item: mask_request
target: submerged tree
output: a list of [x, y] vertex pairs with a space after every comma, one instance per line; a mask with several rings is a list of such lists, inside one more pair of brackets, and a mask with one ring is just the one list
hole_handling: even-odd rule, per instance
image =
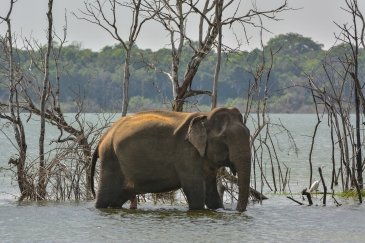
[[2, 104], [1, 107], [0, 118], [1, 118], [10, 122], [12, 126], [16, 143], [16, 149], [18, 152], [17, 158], [10, 158], [8, 163], [16, 166], [17, 180], [21, 195], [20, 198], [30, 197], [31, 191], [29, 190], [32, 186], [28, 178], [27, 177], [25, 165], [27, 157], [27, 148], [25, 132], [22, 118], [20, 114], [22, 109], [19, 106], [19, 98], [18, 91], [20, 88], [20, 81], [21, 81], [17, 75], [17, 68], [14, 59], [14, 44], [11, 20], [10, 18], [13, 11], [16, 0], [10, 0], [9, 10], [6, 16], [0, 16], [0, 19], [6, 23], [7, 30], [5, 36], [1, 36], [0, 43], [3, 49], [4, 56], [0, 60], [8, 67], [3, 74], [9, 81], [8, 85], [5, 84], [9, 91], [8, 104]]
[[337, 24], [341, 31], [341, 34], [336, 38], [341, 41], [351, 50], [350, 54], [345, 56], [344, 59], [340, 59], [341, 63], [347, 68], [350, 76], [354, 85], [355, 109], [356, 122], [355, 139], [356, 162], [354, 166], [354, 172], [356, 175], [357, 185], [363, 190], [363, 173], [364, 167], [362, 157], [362, 145], [361, 132], [362, 128], [361, 119], [361, 107], [362, 109], [362, 115], [365, 116], [365, 100], [363, 91], [364, 85], [364, 81], [361, 81], [359, 75], [359, 56], [361, 49], [365, 49], [365, 20], [363, 15], [359, 8], [358, 1], [356, 0], [345, 0], [346, 6], [345, 11], [351, 15], [352, 20], [351, 27], [346, 24], [342, 25]]
[[37, 199], [41, 200], [45, 199], [46, 189], [46, 178], [45, 159], [44, 155], [45, 155], [44, 147], [45, 133], [45, 123], [46, 125], [45, 113], [47, 98], [48, 90], [50, 85], [49, 78], [49, 61], [51, 52], [53, 37], [53, 0], [48, 0], [48, 9], [47, 16], [48, 22], [47, 39], [47, 43], [43, 66], [44, 66], [43, 76], [43, 82], [40, 103], [39, 107], [40, 107], [40, 125], [39, 148], [39, 170], [37, 192]]
[[[334, 187], [341, 181], [342, 190], [345, 191], [355, 188], [360, 202], [362, 202], [363, 177], [364, 165], [362, 157], [362, 149], [364, 138], [361, 120], [365, 114], [365, 101], [363, 92], [364, 82], [360, 80], [359, 60], [360, 54], [363, 50], [364, 46], [364, 38], [365, 22], [356, 0], [345, 0], [346, 6], [345, 11], [350, 14], [352, 21], [351, 26], [336, 24], [340, 29], [341, 33], [335, 38], [342, 43], [336, 49], [341, 49], [341, 51], [331, 55], [331, 50], [322, 65], [322, 74], [318, 77], [314, 75], [308, 75], [309, 87], [312, 93], [317, 111], [318, 122], [316, 128], [322, 120], [317, 107], [323, 107], [328, 116], [328, 123], [332, 144], [332, 153], [331, 157], [332, 163], [332, 177], [331, 188], [334, 193]], [[355, 110], [355, 126], [353, 123], [352, 114]], [[336, 151], [338, 151], [339, 159], [336, 159]], [[313, 146], [315, 135], [314, 133], [312, 145]]]
[[[64, 35], [61, 39], [53, 29], [53, 21], [52, 14], [53, 0], [48, 1], [48, 20], [47, 45], [43, 46], [33, 40], [25, 39], [27, 59], [22, 59], [19, 55], [15, 57], [10, 21], [10, 15], [15, 1], [11, 0], [10, 10], [7, 16], [2, 18], [7, 24], [8, 30], [5, 36], [0, 39], [4, 54], [1, 58], [2, 63], [0, 72], [10, 81], [4, 86], [8, 87], [9, 97], [8, 103], [1, 103], [0, 119], [12, 125], [19, 155], [16, 159], [10, 158], [9, 163], [16, 166], [17, 180], [21, 194], [19, 200], [27, 199], [34, 200], [40, 200], [52, 198], [57, 199], [78, 199], [90, 197], [90, 166], [91, 148], [97, 138], [106, 124], [99, 124], [99, 127], [87, 121], [82, 113], [82, 100], [77, 101], [79, 110], [75, 113], [73, 118], [66, 118], [62, 110], [60, 99], [60, 84], [63, 67], [61, 61], [62, 49], [66, 39], [67, 26], [64, 27]], [[27, 154], [27, 144], [24, 125], [35, 115], [41, 120], [39, 138], [38, 157], [34, 158]], [[59, 136], [51, 140], [52, 146], [47, 146], [45, 138], [47, 124], [59, 130]], [[55, 36], [59, 42], [59, 46], [55, 44]], [[52, 65], [53, 71], [49, 71]]]

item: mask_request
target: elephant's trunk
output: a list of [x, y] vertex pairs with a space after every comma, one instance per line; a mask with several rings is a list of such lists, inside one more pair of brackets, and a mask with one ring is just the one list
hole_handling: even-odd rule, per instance
[[248, 204], [250, 185], [250, 181], [251, 163], [250, 156], [245, 156], [245, 160], [239, 162], [245, 165], [241, 165], [238, 170], [238, 181], [239, 193], [237, 205], [236, 210], [241, 212], [246, 210], [247, 204]]
[[[250, 186], [251, 162], [251, 151], [249, 139], [249, 132], [244, 134], [245, 135], [241, 134], [239, 140], [234, 140], [236, 141], [234, 145], [230, 147], [230, 159], [236, 167], [238, 176], [238, 181], [239, 193], [237, 205], [236, 210], [241, 212], [245, 211], [248, 203]], [[241, 141], [237, 145], [237, 141]]]

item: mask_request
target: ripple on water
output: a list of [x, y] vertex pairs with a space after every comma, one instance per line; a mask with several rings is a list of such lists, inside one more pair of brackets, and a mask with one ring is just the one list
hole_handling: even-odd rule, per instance
[[241, 213], [228, 210], [220, 210], [188, 211], [186, 205], [176, 205], [178, 206], [141, 204], [138, 210], [120, 209], [99, 210], [94, 208], [93, 202], [71, 203], [6, 203], [0, 207], [0, 241], [16, 242], [23, 241], [61, 242], [69, 241], [78, 242], [111, 242], [115, 241], [124, 242], [220, 242], [224, 241], [233, 242], [313, 242], [313, 238], [317, 242], [349, 242], [347, 241], [358, 242], [363, 239], [363, 235], [358, 226], [363, 224], [364, 207], [353, 204], [346, 204], [340, 207], [330, 206], [325, 207], [319, 206], [299, 206], [282, 196], [271, 196], [270, 200], [264, 201], [263, 205], [257, 204], [250, 204], [247, 212]]

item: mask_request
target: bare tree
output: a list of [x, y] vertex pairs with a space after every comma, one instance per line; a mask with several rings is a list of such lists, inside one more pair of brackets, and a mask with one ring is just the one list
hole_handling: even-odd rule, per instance
[[344, 60], [341, 60], [341, 62], [349, 67], [349, 73], [353, 81], [354, 85], [355, 104], [356, 124], [355, 136], [356, 138], [356, 167], [357, 181], [360, 188], [363, 188], [364, 183], [362, 174], [363, 170], [361, 135], [361, 130], [360, 111], [361, 107], [363, 115], [365, 115], [365, 100], [363, 92], [364, 82], [360, 82], [359, 71], [359, 59], [360, 47], [365, 48], [365, 22], [364, 17], [362, 13], [359, 8], [358, 1], [356, 0], [345, 0], [346, 8], [343, 9], [350, 14], [352, 21], [351, 25], [349, 26], [346, 24], [341, 25], [337, 24], [341, 31], [341, 34], [336, 38], [347, 45], [351, 51], [350, 55], [346, 55]]
[[43, 84], [40, 103], [40, 126], [39, 149], [39, 171], [37, 192], [37, 196], [39, 200], [45, 199], [46, 189], [46, 184], [45, 182], [46, 178], [45, 161], [44, 154], [45, 154], [44, 149], [45, 123], [46, 125], [45, 112], [48, 92], [49, 86], [49, 60], [52, 46], [53, 36], [53, 15], [52, 11], [53, 7], [53, 0], [48, 0], [48, 8], [47, 17], [48, 21], [47, 42], [47, 46], [45, 55], [44, 60], [44, 73]]
[[[159, 22], [169, 34], [170, 38], [171, 52], [171, 70], [168, 72], [164, 71], [170, 79], [172, 86], [172, 93], [174, 98], [172, 109], [176, 111], [182, 111], [185, 100], [193, 96], [205, 94], [212, 95], [212, 91], [202, 90], [192, 90], [191, 86], [200, 64], [216, 44], [217, 47], [217, 57], [218, 57], [213, 87], [213, 103], [216, 103], [217, 83], [219, 76], [220, 60], [222, 41], [222, 35], [219, 34], [224, 26], [231, 26], [237, 23], [245, 29], [247, 25], [257, 26], [253, 20], [257, 17], [277, 20], [276, 14], [288, 9], [286, 0], [278, 7], [272, 10], [260, 11], [256, 9], [250, 9], [246, 14], [238, 15], [240, 4], [237, 4], [237, 8], [233, 16], [222, 18], [225, 12], [234, 5], [235, 1], [206, 1], [202, 4], [201, 2], [192, 0], [171, 2], [166, 0], [154, 1], [145, 0], [133, 1], [129, 3], [109, 0], [104, 2], [97, 0], [95, 1], [85, 1], [85, 10], [80, 10], [80, 14], [76, 15], [77, 18], [82, 19], [99, 26], [105, 30], [116, 40], [120, 42], [126, 51], [126, 56], [124, 65], [123, 96], [123, 115], [125, 115], [128, 104], [129, 66], [131, 58], [131, 51], [143, 24], [148, 20], [153, 19]], [[133, 17], [130, 28], [128, 42], [121, 37], [117, 17], [117, 7], [126, 7], [130, 9]], [[186, 67], [183, 77], [180, 77], [182, 72], [181, 61], [183, 51], [185, 46], [189, 46], [193, 53]], [[190, 36], [191, 30], [189, 24], [197, 15], [199, 24], [198, 33], [198, 43], [194, 42]], [[110, 12], [106, 11], [109, 6]], [[149, 66], [155, 68], [154, 64]]]
[[[47, 45], [43, 46], [31, 39], [24, 39], [26, 52], [17, 50], [14, 46], [13, 35], [11, 31], [10, 16], [13, 6], [16, 1], [12, 0], [10, 6], [10, 10], [6, 17], [0, 17], [8, 26], [7, 32], [4, 37], [0, 35], [0, 42], [4, 54], [0, 58], [2, 64], [0, 71], [9, 81], [9, 98], [8, 103], [0, 103], [0, 118], [12, 125], [16, 142], [16, 148], [19, 154], [17, 158], [10, 158], [9, 164], [14, 165], [20, 192], [19, 200], [28, 199], [32, 200], [55, 199], [75, 199], [90, 198], [90, 162], [92, 146], [103, 130], [110, 122], [111, 117], [102, 117], [94, 122], [89, 122], [83, 113], [83, 104], [82, 99], [76, 101], [78, 110], [72, 118], [66, 118], [62, 110], [60, 98], [61, 89], [60, 87], [61, 75], [64, 67], [62, 61], [62, 50], [66, 41], [67, 25], [65, 25], [63, 37], [58, 36], [52, 27], [52, 5], [53, 1], [49, 0], [48, 17], [48, 40]], [[34, 158], [28, 155], [25, 131], [28, 121], [34, 116], [38, 116], [42, 122], [39, 139], [38, 157]], [[47, 124], [58, 129], [60, 135], [51, 141], [45, 141], [46, 128]], [[53, 143], [48, 147], [46, 142]], [[14, 57], [16, 53], [18, 57], [16, 61]], [[23, 122], [24, 116], [28, 119]], [[49, 72], [51, 67], [54, 72]]]
[[[155, 19], [160, 23], [169, 34], [170, 38], [171, 52], [171, 68], [170, 72], [165, 72], [170, 79], [172, 86], [172, 93], [174, 98], [172, 109], [176, 111], [182, 111], [185, 100], [191, 97], [204, 94], [208, 95], [212, 95], [212, 91], [202, 90], [191, 90], [192, 83], [201, 63], [216, 45], [220, 48], [221, 44], [216, 44], [221, 42], [219, 34], [223, 27], [227, 26], [229, 27], [239, 23], [245, 30], [247, 24], [257, 27], [253, 19], [257, 17], [267, 18], [277, 20], [276, 14], [288, 9], [286, 0], [278, 7], [274, 9], [264, 11], [260, 11], [256, 9], [251, 9], [244, 14], [240, 15], [238, 13], [239, 3], [234, 12], [233, 16], [223, 18], [228, 9], [234, 8], [235, 1], [229, 1], [223, 2], [218, 0], [210, 1], [184, 1], [180, 0], [173, 3], [167, 0], [154, 1], [147, 2], [148, 7], [157, 14]], [[181, 60], [185, 45], [188, 46], [192, 52], [185, 69], [185, 71], [181, 72], [182, 66]], [[197, 33], [198, 43], [192, 40], [191, 22], [199, 22]], [[218, 59], [215, 75], [217, 81], [219, 77], [219, 60]], [[217, 50], [218, 56], [221, 55], [221, 50]], [[213, 94], [216, 96], [216, 87]], [[198, 15], [198, 21], [195, 20]], [[216, 86], [216, 81], [213, 86]]]
[[[350, 15], [352, 21], [350, 23], [342, 24], [335, 23], [340, 30], [340, 34], [336, 35], [336, 39], [339, 44], [328, 51], [326, 56], [322, 63], [322, 68], [315, 74], [307, 74], [309, 84], [307, 88], [311, 91], [317, 115], [317, 121], [312, 138], [312, 143], [309, 155], [310, 169], [310, 184], [312, 180], [312, 154], [317, 130], [323, 123], [322, 121], [327, 118], [326, 124], [330, 129], [331, 147], [331, 156], [332, 178], [331, 183], [332, 197], [337, 205], [338, 203], [334, 197], [335, 187], [340, 181], [343, 192], [355, 189], [358, 196], [359, 202], [362, 203], [363, 173], [365, 164], [362, 157], [362, 147], [364, 143], [364, 135], [361, 121], [365, 114], [365, 101], [363, 92], [364, 82], [360, 80], [359, 69], [359, 58], [365, 47], [364, 43], [365, 23], [364, 18], [359, 8], [358, 0], [345, 0], [345, 6], [343, 10]], [[322, 172], [320, 167], [319, 172], [325, 189]], [[352, 114], [355, 110], [355, 121], [353, 123]]]
[[17, 145], [18, 154], [17, 158], [10, 158], [9, 163], [15, 165], [17, 168], [17, 180], [21, 195], [21, 198], [28, 197], [30, 192], [28, 189], [31, 185], [26, 174], [25, 163], [27, 156], [27, 148], [26, 139], [23, 122], [20, 114], [21, 110], [19, 106], [19, 98], [18, 94], [19, 82], [22, 80], [16, 74], [17, 70], [14, 64], [14, 44], [10, 18], [16, 2], [16, 0], [10, 0], [10, 5], [8, 13], [5, 17], [0, 16], [0, 19], [6, 23], [7, 27], [7, 31], [5, 37], [1, 38], [1, 45], [3, 48], [4, 57], [3, 61], [8, 64], [8, 75], [9, 85], [8, 83], [9, 93], [8, 104], [1, 106], [0, 118], [7, 120], [12, 124], [14, 134]]
[[[126, 116], [129, 102], [129, 87], [130, 75], [131, 53], [142, 27], [146, 22], [154, 17], [155, 13], [152, 13], [143, 9], [142, 0], [134, 0], [121, 2], [116, 0], [111, 0], [105, 1], [98, 0], [94, 1], [85, 1], [84, 4], [85, 10], [79, 10], [79, 14], [74, 14], [77, 18], [94, 24], [102, 28], [121, 44], [125, 51], [124, 71], [123, 78], [123, 99], [122, 116]], [[129, 9], [132, 15], [131, 23], [129, 29], [129, 37], [125, 39], [122, 36], [120, 32], [122, 31], [119, 22], [122, 20], [118, 20], [118, 12], [121, 8]]]
[[[311, 76], [308, 77], [310, 87], [316, 107], [320, 105], [328, 115], [328, 125], [331, 129], [332, 153], [332, 177], [331, 188], [334, 192], [334, 187], [338, 182], [338, 176], [336, 176], [336, 160], [335, 151], [338, 150], [340, 159], [338, 161], [339, 174], [341, 175], [342, 187], [342, 191], [348, 191], [352, 186], [356, 188], [360, 202], [362, 201], [360, 187], [356, 178], [357, 174], [355, 168], [357, 155], [356, 129], [353, 127], [350, 116], [354, 105], [355, 85], [351, 77], [350, 72], [351, 67], [343, 63], [340, 57], [335, 58], [329, 57], [327, 61], [322, 65], [324, 77], [327, 81], [323, 85], [320, 81], [322, 78], [317, 79]], [[318, 119], [317, 128], [321, 121], [320, 117], [317, 115]], [[312, 147], [314, 142], [313, 136]]]
[[212, 102], [211, 107], [212, 109], [216, 107], [217, 107], [217, 102], [218, 96], [217, 98], [219, 76], [221, 64], [222, 48], [222, 20], [223, 4], [223, 0], [218, 0], [215, 8], [217, 19], [216, 23], [218, 27], [217, 51], [217, 58], [214, 76], [212, 90]]

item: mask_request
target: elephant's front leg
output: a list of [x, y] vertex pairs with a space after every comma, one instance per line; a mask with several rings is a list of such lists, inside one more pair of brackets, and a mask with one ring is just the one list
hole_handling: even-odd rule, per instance
[[203, 210], [205, 205], [205, 184], [203, 179], [201, 178], [189, 178], [182, 181], [182, 188], [186, 196], [189, 206], [189, 210]]
[[209, 209], [214, 209], [223, 208], [223, 204], [222, 199], [219, 195], [217, 188], [217, 184], [216, 173], [212, 173], [208, 175], [207, 174], [205, 182], [206, 188], [206, 192], [205, 203]]

